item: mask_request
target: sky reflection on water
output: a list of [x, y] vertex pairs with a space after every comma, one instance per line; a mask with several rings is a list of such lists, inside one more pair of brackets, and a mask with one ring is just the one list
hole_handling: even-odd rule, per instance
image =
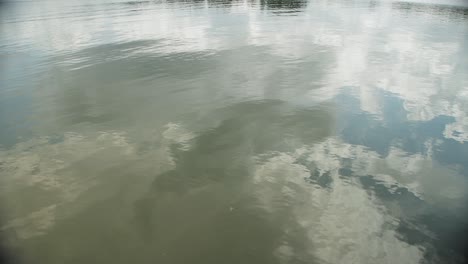
[[445, 2], [444, 6], [433, 1], [129, 1], [102, 0], [97, 1], [72, 1], [4, 2], [0, 8], [0, 162], [2, 225], [6, 246], [26, 263], [150, 263], [301, 263], [463, 263], [468, 196], [468, 10], [462, 1]]

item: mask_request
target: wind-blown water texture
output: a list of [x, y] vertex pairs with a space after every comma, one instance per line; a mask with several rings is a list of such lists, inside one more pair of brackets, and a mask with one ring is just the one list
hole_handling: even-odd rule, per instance
[[468, 12], [464, 1], [327, 1], [323, 0], [229, 1], [43, 1], [0, 1], [0, 167], [1, 235], [5, 246], [21, 263], [204, 263], [464, 263], [468, 197]]

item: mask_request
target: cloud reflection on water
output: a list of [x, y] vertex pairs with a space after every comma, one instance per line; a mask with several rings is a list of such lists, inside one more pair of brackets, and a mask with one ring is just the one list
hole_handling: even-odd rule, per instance
[[[10, 186], [1, 193], [7, 197], [11, 215], [3, 229], [16, 231], [19, 238], [40, 249], [42, 239], [58, 246], [64, 240], [63, 232], [77, 228], [70, 219], [85, 223], [90, 216], [99, 223], [108, 221], [146, 252], [138, 258], [153, 257], [173, 263], [184, 262], [175, 249], [181, 249], [196, 257], [193, 247], [205, 250], [216, 245], [216, 233], [240, 226], [237, 221], [252, 222], [251, 245], [262, 244], [258, 259], [265, 261], [299, 262], [317, 258], [333, 263], [415, 263], [420, 260], [430, 263], [455, 261], [462, 251], [455, 244], [457, 232], [466, 224], [467, 172], [468, 111], [467, 44], [466, 10], [458, 7], [430, 7], [419, 4], [390, 1], [223, 1], [123, 2], [104, 4], [68, 2], [59, 4], [46, 1], [44, 5], [34, 4], [2, 17], [1, 42], [9, 59], [21, 57], [24, 64], [3, 64], [11, 74], [0, 75], [4, 87], [0, 92], [15, 98], [19, 78], [33, 81], [31, 92], [20, 95], [41, 116], [39, 124], [31, 125], [34, 135], [55, 133], [58, 138], [30, 136], [30, 140], [19, 139], [0, 153], [2, 178]], [[159, 240], [158, 235], [171, 236], [173, 220], [170, 216], [178, 217], [174, 241]], [[190, 244], [203, 234], [214, 239], [196, 245]], [[245, 260], [242, 252], [234, 251], [232, 260]], [[95, 244], [76, 246], [83, 254]], [[100, 208], [120, 208], [103, 216]], [[0, 98], [0, 105], [12, 112], [13, 108]], [[211, 259], [222, 259], [227, 246]], [[89, 230], [100, 230], [98, 224], [90, 223]], [[222, 233], [233, 240], [237, 233]], [[205, 213], [195, 214], [191, 205]], [[247, 196], [244, 201], [233, 189]], [[38, 67], [23, 67], [28, 61]]]

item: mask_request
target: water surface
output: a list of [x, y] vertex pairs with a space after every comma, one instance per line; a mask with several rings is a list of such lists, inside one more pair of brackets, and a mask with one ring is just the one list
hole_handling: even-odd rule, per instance
[[23, 263], [51, 264], [78, 263], [198, 263], [202, 264], [277, 263], [463, 263], [464, 233], [468, 225], [468, 11], [464, 1], [289, 0], [201, 1], [37, 0], [39, 1], [0, 1], [0, 171], [1, 231], [5, 246]]

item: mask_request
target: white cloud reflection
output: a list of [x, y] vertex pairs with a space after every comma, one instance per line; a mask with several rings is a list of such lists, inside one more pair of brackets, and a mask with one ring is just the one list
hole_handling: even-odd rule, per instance
[[[169, 146], [175, 144], [179, 145], [181, 150], [187, 151], [190, 147], [189, 141], [194, 135], [184, 129], [181, 125], [174, 123], [168, 123], [160, 134], [155, 133], [151, 143], [157, 143], [158, 147], [141, 152], [136, 144], [129, 142], [127, 133], [113, 131], [93, 133], [67, 133], [56, 143], [53, 138], [45, 137], [32, 139], [18, 144], [8, 150], [0, 150], [0, 173], [2, 185], [1, 193], [5, 208], [6, 216], [5, 223], [0, 230], [12, 230], [20, 240], [46, 234], [48, 229], [53, 227], [57, 217], [62, 219], [72, 216], [94, 201], [87, 198], [85, 194], [96, 193], [104, 197], [114, 195], [119, 192], [120, 184], [128, 184], [127, 196], [136, 196], [128, 193], [136, 189], [139, 197], [148, 187], [148, 182], [153, 178], [132, 180], [125, 175], [125, 169], [133, 168], [133, 175], [145, 174], [145, 170], [150, 170], [154, 173], [167, 171], [175, 166]], [[34, 202], [35, 197], [44, 197], [38, 202]], [[25, 191], [32, 194], [26, 196]], [[113, 176], [113, 181], [107, 178]]]
[[[441, 115], [453, 117], [455, 121], [445, 126], [444, 137], [462, 142], [468, 141], [468, 84], [465, 58], [468, 53], [463, 38], [467, 31], [466, 21], [450, 21], [440, 28], [439, 18], [428, 13], [424, 18], [404, 16], [391, 9], [392, 1], [383, 2], [371, 11], [364, 8], [350, 8], [319, 1], [294, 16], [275, 16], [245, 2], [232, 6], [227, 17], [232, 18], [232, 24], [224, 28], [215, 8], [208, 8], [206, 4], [192, 9], [186, 6], [175, 8], [169, 3], [149, 5], [123, 16], [117, 7], [114, 16], [101, 11], [91, 18], [62, 17], [60, 8], [50, 18], [38, 21], [12, 23], [2, 28], [2, 33], [12, 51], [26, 43], [35, 50], [70, 54], [94, 46], [143, 40], [154, 40], [158, 42], [130, 52], [162, 56], [169, 54], [187, 52], [217, 52], [243, 46], [263, 47], [286, 64], [306, 61], [308, 57], [323, 53], [332, 54], [331, 62], [313, 65], [309, 70], [320, 69], [324, 71], [324, 80], [312, 80], [320, 84], [320, 89], [311, 88], [305, 96], [312, 101], [327, 101], [339, 94], [343, 86], [354, 86], [362, 110], [383, 120], [381, 98], [376, 91], [383, 90], [401, 99], [409, 121], [427, 121]], [[452, 168], [442, 166], [432, 159], [431, 148], [438, 146], [436, 141], [426, 141], [427, 154], [409, 154], [394, 146], [385, 157], [362, 146], [348, 144], [334, 137], [320, 143], [300, 149], [292, 153], [275, 153], [267, 162], [256, 167], [254, 177], [255, 191], [267, 210], [275, 210], [274, 204], [278, 199], [293, 203], [295, 220], [307, 230], [312, 254], [332, 263], [416, 263], [423, 258], [424, 249], [397, 239], [396, 225], [401, 215], [386, 208], [383, 203], [360, 186], [358, 177], [370, 175], [393, 192], [398, 188], [404, 188], [426, 203], [441, 207], [458, 208], [467, 196], [468, 183], [465, 177]], [[20, 195], [22, 188], [33, 187], [53, 194], [57, 198], [54, 203], [45, 203], [26, 209], [11, 208], [12, 217], [2, 229], [16, 229], [21, 239], [40, 235], [53, 226], [63, 204], [75, 201], [88, 190], [99, 185], [98, 175], [102, 170], [98, 161], [102, 158], [109, 159], [104, 164], [112, 164], [112, 159], [130, 163], [136, 159], [152, 165], [157, 159], [156, 170], [163, 171], [175, 167], [168, 146], [172, 142], [177, 142], [181, 150], [188, 150], [194, 134], [177, 124], [169, 123], [161, 135], [167, 142], [152, 153], [140, 154], [124, 132], [66, 133], [62, 142], [50, 144], [48, 138], [40, 138], [18, 144], [9, 150], [0, 151], [2, 163], [2, 180], [9, 182], [6, 196], [12, 194], [11, 199], [31, 199]], [[276, 73], [267, 66], [242, 77], [253, 81], [249, 91], [242, 91], [240, 96], [267, 97], [268, 88], [263, 80]], [[311, 168], [296, 162], [303, 155], [320, 174], [328, 173], [332, 180], [330, 188], [316, 188], [304, 184], [304, 180], [313, 172]], [[351, 160], [350, 168], [357, 177], [346, 179], [338, 174], [344, 158]], [[90, 174], [79, 178], [73, 164], [86, 164]], [[295, 250], [286, 245], [278, 248], [278, 254], [287, 257]], [[297, 94], [280, 91], [286, 101], [296, 100]], [[238, 30], [239, 38], [222, 30]], [[447, 31], [432, 34], [432, 30]]]
[[[464, 143], [468, 138], [468, 121], [466, 105], [468, 105], [468, 80], [466, 75], [467, 63], [463, 60], [468, 54], [463, 38], [468, 29], [464, 20], [446, 20], [441, 24], [439, 16], [428, 12], [422, 17], [405, 16], [392, 7], [399, 2], [387, 1], [380, 2], [370, 10], [359, 5], [354, 9], [338, 4], [331, 4], [324, 1], [315, 1], [295, 15], [272, 17], [271, 11], [260, 10], [258, 2], [250, 3], [245, 1], [233, 3], [226, 14], [224, 9], [215, 9], [207, 2], [192, 6], [181, 3], [145, 3], [131, 7], [133, 12], [125, 11], [130, 7], [123, 5], [93, 5], [94, 11], [90, 13], [88, 8], [74, 8], [74, 16], [63, 16], [64, 6], [52, 4], [50, 6], [34, 5], [31, 13], [38, 14], [46, 9], [48, 16], [37, 21], [21, 22], [22, 16], [3, 27], [4, 38], [10, 42], [12, 49], [27, 42], [36, 50], [70, 54], [91, 46], [142, 40], [157, 40], [152, 44], [129, 52], [148, 54], [165, 54], [185, 52], [214, 52], [246, 45], [266, 47], [270, 53], [283, 58], [284, 63], [293, 65], [323, 52], [332, 53], [336, 63], [317, 65], [329, 77], [321, 81], [322, 89], [311, 89], [308, 95], [313, 100], [327, 100], [338, 94], [341, 87], [352, 86], [358, 87], [362, 110], [381, 117], [382, 110], [375, 89], [381, 89], [402, 98], [409, 120], [427, 121], [441, 115], [454, 117], [455, 122], [446, 127], [444, 136]], [[69, 57], [68, 63], [73, 63], [74, 59]], [[81, 58], [76, 58], [78, 64]]]
[[[260, 162], [255, 170], [254, 183], [257, 187], [256, 193], [266, 209], [273, 212], [281, 209], [279, 201], [283, 201], [293, 208], [294, 219], [306, 230], [309, 237], [311, 253], [327, 263], [420, 263], [426, 249], [421, 245], [411, 245], [401, 239], [396, 230], [400, 221], [415, 216], [403, 214], [394, 208], [386, 207], [385, 202], [368, 192], [360, 185], [359, 177], [370, 177], [387, 188], [394, 195], [399, 196], [395, 191], [399, 188], [404, 188], [426, 203], [456, 210], [467, 198], [468, 182], [464, 177], [449, 169], [439, 166], [428, 156], [417, 154], [410, 155], [394, 147], [386, 158], [364, 147], [345, 143], [337, 139], [329, 139], [309, 147], [304, 147], [291, 153], [280, 152], [267, 154], [270, 158], [265, 162]], [[305, 184], [304, 180], [313, 175], [314, 170], [323, 175], [330, 177], [331, 182], [328, 188]], [[340, 170], [343, 166], [343, 160], [350, 160], [349, 169], [353, 172], [353, 176], [346, 177], [340, 176]], [[295, 250], [289, 246], [280, 246], [278, 254], [283, 256]], [[305, 157], [310, 164], [306, 166], [300, 160]], [[416, 215], [419, 208], [412, 208]]]

